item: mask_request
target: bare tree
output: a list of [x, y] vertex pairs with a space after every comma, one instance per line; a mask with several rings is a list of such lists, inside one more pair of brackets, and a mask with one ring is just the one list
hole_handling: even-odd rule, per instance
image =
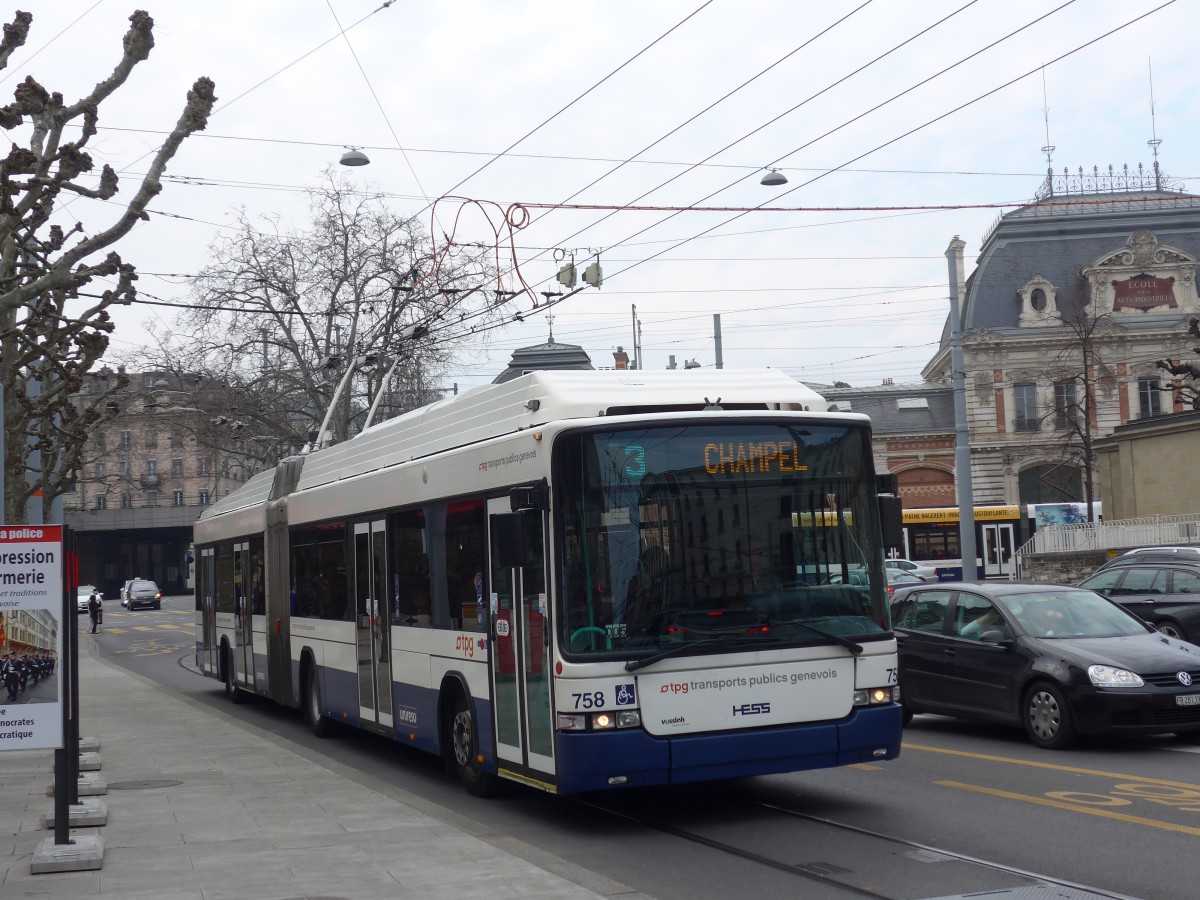
[[[1200, 410], [1200, 366], [1191, 363], [1177, 362], [1170, 360], [1156, 360], [1156, 366], [1177, 377], [1176, 385], [1187, 404], [1194, 410]], [[1200, 319], [1193, 315], [1188, 321], [1187, 333], [1196, 338], [1200, 338]], [[1200, 347], [1193, 347], [1193, 352], [1200, 355]]]
[[1088, 309], [1088, 299], [1085, 285], [1079, 283], [1061, 298], [1054, 321], [1064, 335], [1058, 354], [1058, 364], [1047, 369], [1055, 394], [1054, 402], [1038, 424], [1048, 424], [1059, 436], [1056, 442], [1062, 466], [1083, 473], [1083, 498], [1087, 505], [1088, 522], [1093, 520], [1096, 427], [1099, 394], [1114, 394], [1116, 386], [1115, 372], [1105, 361], [1103, 351], [1105, 339], [1115, 325], [1110, 314], [1096, 315]]
[[451, 244], [436, 255], [416, 221], [394, 213], [379, 193], [362, 191], [328, 171], [322, 184], [309, 192], [311, 215], [304, 228], [284, 228], [276, 217], [252, 221], [242, 212], [236, 213], [236, 228], [212, 244], [209, 263], [194, 281], [194, 308], [181, 315], [170, 334], [160, 333], [161, 357], [154, 365], [175, 367], [178, 378], [194, 377], [226, 385], [235, 400], [209, 412], [246, 438], [248, 454], [258, 445], [266, 456], [302, 446], [318, 428], [343, 377], [347, 386], [329, 425], [333, 440], [342, 440], [362, 426], [374, 397], [383, 394], [376, 421], [441, 397], [435, 385], [452, 348], [429, 333], [438, 322], [487, 321], [495, 299], [483, 286], [494, 276], [483, 246]]
[[[121, 57], [112, 71], [85, 96], [70, 105], [29, 76], [14, 91], [14, 102], [0, 108], [0, 126], [11, 132], [28, 126], [26, 145], [13, 147], [0, 164], [0, 387], [3, 393], [4, 453], [4, 514], [7, 522], [25, 522], [27, 500], [39, 492], [47, 503], [73, 488], [90, 427], [105, 415], [108, 392], [89, 392], [81, 402], [83, 379], [107, 350], [113, 326], [108, 310], [135, 298], [135, 270], [115, 252], [99, 255], [126, 235], [136, 223], [147, 218], [146, 207], [161, 190], [161, 176], [186, 137], [205, 127], [215, 99], [213, 82], [200, 77], [188, 93], [183, 113], [148, 165], [145, 176], [115, 222], [101, 231], [87, 231], [79, 221], [66, 228], [51, 219], [62, 210], [63, 195], [109, 201], [118, 193], [119, 181], [114, 169], [105, 164], [98, 177], [87, 179], [95, 166], [85, 147], [96, 131], [100, 104], [122, 86], [136, 65], [147, 58], [153, 46], [153, 19], [142, 10], [132, 14]], [[33, 16], [17, 12], [0, 40], [0, 69], [6, 68], [13, 53], [25, 43]], [[102, 290], [86, 290], [98, 278], [109, 284]], [[40, 465], [30, 466], [30, 450], [40, 453]], [[123, 388], [122, 379], [112, 379], [111, 390]]]

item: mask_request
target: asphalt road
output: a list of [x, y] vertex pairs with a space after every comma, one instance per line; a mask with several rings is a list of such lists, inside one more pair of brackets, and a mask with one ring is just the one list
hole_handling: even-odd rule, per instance
[[[907, 731], [901, 759], [887, 763], [657, 791], [563, 799], [515, 786], [493, 801], [469, 798], [432, 757], [369, 735], [350, 733], [319, 741], [306, 728], [298, 712], [259, 702], [233, 707], [218, 684], [189, 671], [195, 631], [191, 598], [168, 598], [161, 612], [106, 609], [105, 633], [92, 639], [103, 657], [290, 742], [341, 760], [551, 855], [596, 871], [654, 897], [947, 897], [970, 892], [1014, 890], [1048, 880], [1108, 895], [1170, 900], [1195, 897], [1195, 861], [1200, 845], [1200, 748], [1171, 738], [1092, 740], [1067, 752], [1038, 751], [1017, 731], [919, 715]], [[1041, 896], [1088, 896], [1069, 892]]]

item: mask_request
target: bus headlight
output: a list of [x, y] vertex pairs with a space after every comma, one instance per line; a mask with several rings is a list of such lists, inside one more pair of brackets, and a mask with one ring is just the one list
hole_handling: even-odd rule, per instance
[[893, 703], [893, 688], [889, 686], [855, 690], [853, 697], [853, 705], [857, 707], [888, 704]]
[[592, 726], [593, 730], [607, 730], [615, 728], [616, 722], [613, 714], [606, 712], [592, 714]]
[[586, 717], [582, 714], [575, 714], [559, 713], [557, 716], [557, 729], [561, 731], [587, 731]]
[[625, 710], [617, 712], [616, 717], [617, 728], [626, 728], [641, 727], [641, 722], [640, 711], [636, 710]]

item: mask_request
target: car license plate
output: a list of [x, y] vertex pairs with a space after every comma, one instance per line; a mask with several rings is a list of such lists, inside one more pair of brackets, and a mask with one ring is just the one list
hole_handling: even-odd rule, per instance
[[1176, 704], [1179, 706], [1196, 706], [1200, 705], [1200, 694], [1193, 694], [1189, 695], [1176, 695]]

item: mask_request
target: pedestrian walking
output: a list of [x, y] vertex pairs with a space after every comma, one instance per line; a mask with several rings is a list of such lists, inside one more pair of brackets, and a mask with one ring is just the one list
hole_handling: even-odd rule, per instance
[[90, 633], [97, 634], [102, 621], [102, 603], [97, 593], [94, 590], [90, 595], [88, 601], [88, 610], [91, 623]]

